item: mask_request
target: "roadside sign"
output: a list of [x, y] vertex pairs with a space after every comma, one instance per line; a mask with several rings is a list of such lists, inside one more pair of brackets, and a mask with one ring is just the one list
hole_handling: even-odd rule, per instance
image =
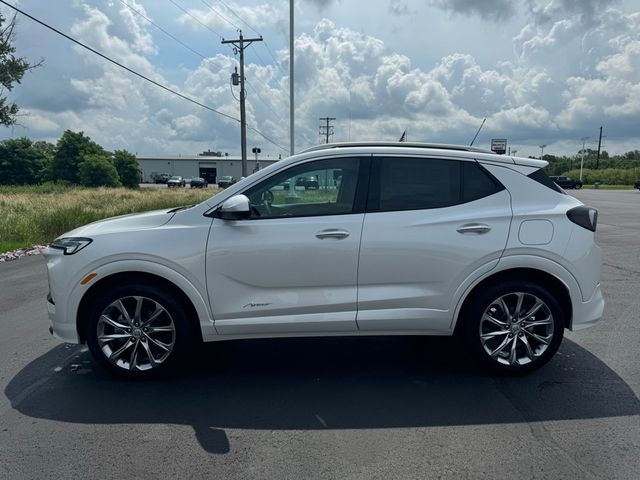
[[507, 139], [492, 139], [491, 142], [491, 151], [492, 151], [498, 154], [502, 154], [506, 153], [507, 149]]

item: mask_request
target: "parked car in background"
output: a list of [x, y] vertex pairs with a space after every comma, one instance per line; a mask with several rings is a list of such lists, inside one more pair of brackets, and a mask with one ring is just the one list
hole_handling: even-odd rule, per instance
[[[277, 162], [199, 204], [108, 219], [83, 226], [58, 238], [45, 250], [50, 290], [47, 300], [51, 331], [61, 342], [85, 343], [98, 363], [112, 373], [139, 379], [167, 370], [197, 342], [247, 338], [290, 337], [329, 335], [461, 335], [476, 358], [502, 373], [523, 373], [544, 365], [557, 351], [566, 329], [578, 330], [594, 325], [602, 316], [604, 305], [600, 284], [602, 252], [595, 242], [597, 212], [566, 193], [543, 172], [547, 161], [499, 155], [472, 147], [400, 143], [325, 144]], [[280, 185], [317, 174], [341, 179], [338, 187], [320, 195], [300, 189], [294, 197], [282, 194]], [[443, 356], [440, 362], [458, 362]]]
[[195, 177], [191, 179], [190, 184], [190, 188], [206, 188], [208, 185], [208, 183], [204, 178], [200, 177]]
[[166, 184], [170, 177], [171, 176], [167, 173], [157, 173], [153, 172], [151, 175], [152, 180], [157, 184]]
[[217, 180], [218, 187], [225, 189], [234, 184], [238, 181], [237, 180], [236, 178], [232, 176], [222, 176]]
[[634, 187], [636, 189], [640, 190], [640, 180], [639, 180], [635, 182]]
[[316, 191], [319, 187], [319, 183], [318, 180], [316, 176], [311, 176], [307, 177], [298, 177], [296, 180], [296, 187], [304, 187], [304, 189], [316, 189]]
[[185, 187], [186, 185], [186, 180], [181, 176], [171, 176], [167, 182], [167, 185], [169, 188], [174, 187]]
[[572, 177], [564, 176], [549, 176], [553, 181], [561, 187], [565, 189], [581, 189], [583, 185], [581, 181], [577, 179], [573, 179]]

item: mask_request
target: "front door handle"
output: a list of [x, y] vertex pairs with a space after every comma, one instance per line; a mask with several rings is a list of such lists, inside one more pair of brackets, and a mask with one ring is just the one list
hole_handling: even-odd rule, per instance
[[349, 237], [349, 232], [344, 230], [334, 229], [327, 229], [316, 233], [315, 236], [320, 239], [330, 238], [339, 239], [343, 239]]
[[476, 234], [478, 235], [488, 233], [491, 229], [491, 227], [485, 224], [478, 224], [474, 223], [472, 224], [466, 224], [461, 226], [457, 228], [457, 232], [464, 234]]

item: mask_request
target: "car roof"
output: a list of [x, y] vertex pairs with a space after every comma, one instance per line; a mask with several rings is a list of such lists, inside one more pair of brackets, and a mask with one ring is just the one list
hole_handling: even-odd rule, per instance
[[471, 146], [427, 143], [393, 142], [380, 142], [368, 141], [366, 142], [346, 142], [323, 144], [312, 147], [303, 151], [296, 155], [309, 157], [324, 151], [328, 153], [340, 151], [351, 152], [355, 154], [380, 153], [385, 153], [397, 155], [412, 154], [435, 156], [473, 158], [478, 160], [520, 165], [538, 168], [542, 168], [548, 165], [547, 161], [536, 159], [497, 154], [487, 150]]

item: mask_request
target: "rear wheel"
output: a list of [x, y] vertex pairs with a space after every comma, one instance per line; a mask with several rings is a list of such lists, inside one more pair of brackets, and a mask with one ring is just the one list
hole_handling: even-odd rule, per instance
[[574, 185], [574, 189], [581, 189], [582, 187], [582, 185], [578, 183], [577, 183], [575, 184]]
[[563, 312], [557, 300], [544, 288], [534, 283], [511, 281], [492, 286], [479, 293], [469, 305], [465, 327], [467, 339], [482, 361], [496, 371], [515, 374], [528, 372], [543, 365], [555, 354], [562, 340], [565, 321]]
[[169, 291], [153, 286], [123, 285], [107, 292], [96, 302], [89, 319], [87, 331], [87, 343], [92, 354], [98, 363], [112, 374], [129, 378], [140, 379], [158, 375], [163, 373], [174, 365], [182, 355], [190, 341], [190, 328], [182, 306]]

